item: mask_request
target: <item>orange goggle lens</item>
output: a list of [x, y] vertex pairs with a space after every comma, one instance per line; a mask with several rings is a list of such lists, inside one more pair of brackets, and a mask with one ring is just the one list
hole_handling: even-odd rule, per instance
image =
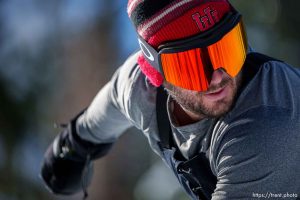
[[207, 90], [213, 71], [219, 68], [223, 68], [230, 76], [234, 77], [238, 74], [242, 67], [246, 58], [247, 48], [246, 36], [244, 30], [241, 20], [236, 26], [218, 41], [206, 47], [200, 48], [196, 48], [184, 51], [173, 53], [161, 53], [160, 56], [162, 69], [166, 80], [176, 86], [191, 90], [202, 91]]

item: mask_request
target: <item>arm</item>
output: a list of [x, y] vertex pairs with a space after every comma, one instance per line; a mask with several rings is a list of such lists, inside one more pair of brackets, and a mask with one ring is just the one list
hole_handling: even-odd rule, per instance
[[76, 121], [79, 115], [71, 120], [67, 126], [61, 133], [57, 135], [53, 142], [48, 148], [44, 156], [41, 171], [41, 176], [50, 191], [56, 194], [62, 194], [67, 195], [75, 193], [79, 191], [83, 185], [81, 184], [89, 184], [91, 178], [91, 174], [86, 174], [89, 172], [86, 170], [92, 168], [92, 163], [89, 161], [99, 158], [103, 156], [108, 152], [112, 145], [112, 143], [107, 143], [97, 144], [81, 139], [78, 135], [76, 129]]
[[259, 108], [248, 111], [242, 115], [232, 123], [230, 123], [226, 130], [219, 137], [218, 146], [215, 150], [214, 159], [215, 162], [214, 167], [218, 180], [216, 188], [212, 196], [214, 200], [237, 199], [255, 199], [263, 195], [267, 198], [273, 199], [275, 194], [283, 195], [290, 194], [299, 194], [300, 184], [299, 180], [300, 174], [299, 166], [300, 162], [299, 144], [300, 140], [299, 133], [299, 122], [293, 120], [291, 110], [272, 107], [268, 107], [263, 109]]
[[130, 78], [134, 79], [137, 74], [131, 73], [138, 68], [135, 64], [136, 59], [133, 55], [124, 65], [117, 70], [110, 82], [105, 85], [100, 91], [87, 109], [71, 120], [67, 127], [58, 135], [50, 146], [45, 154], [44, 160], [42, 164], [41, 176], [48, 187], [53, 193], [62, 194], [72, 194], [79, 191], [85, 178], [85, 169], [91, 168], [91, 161], [101, 157], [105, 155], [116, 140], [125, 130], [131, 126], [134, 120], [128, 111], [128, 107], [131, 103], [129, 94], [131, 90], [133, 83]]

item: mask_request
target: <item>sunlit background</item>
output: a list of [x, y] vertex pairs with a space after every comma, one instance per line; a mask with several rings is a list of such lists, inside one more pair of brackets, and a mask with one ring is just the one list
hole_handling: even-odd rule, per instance
[[[115, 0], [50, 0], [46, 1], [34, 0], [0, 0], [0, 138], [0, 200], [34, 200], [81, 199], [82, 194], [75, 195], [70, 197], [57, 197], [49, 193], [43, 185], [38, 175], [43, 154], [54, 137], [60, 130], [54, 128], [54, 123], [66, 122], [90, 103], [97, 92], [110, 78], [115, 70], [137, 47], [136, 35], [126, 13], [126, 1]], [[92, 184], [89, 188], [90, 200], [187, 200], [187, 196], [182, 192], [172, 174], [156, 155], [151, 151], [144, 136], [133, 127], [120, 138], [108, 156], [96, 162]], [[232, 0], [233, 5], [244, 15], [250, 45], [257, 51], [261, 52], [285, 61], [296, 66], [300, 66], [299, 46], [300, 38], [300, 1], [290, 0], [258, 0], [244, 1]]]

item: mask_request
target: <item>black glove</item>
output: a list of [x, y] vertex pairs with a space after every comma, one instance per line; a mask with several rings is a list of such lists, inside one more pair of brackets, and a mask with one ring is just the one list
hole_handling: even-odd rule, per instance
[[41, 169], [41, 176], [44, 181], [50, 190], [51, 191], [56, 194], [62, 194], [67, 195], [77, 193], [81, 189], [85, 190], [85, 188], [89, 183], [91, 179], [91, 173], [92, 164], [91, 160], [99, 158], [103, 156], [108, 152], [112, 145], [112, 143], [104, 144], [95, 144], [84, 140], [80, 138], [76, 132], [76, 121], [80, 114], [75, 119], [71, 120], [67, 127], [55, 138], [53, 142], [48, 148], [44, 156]]

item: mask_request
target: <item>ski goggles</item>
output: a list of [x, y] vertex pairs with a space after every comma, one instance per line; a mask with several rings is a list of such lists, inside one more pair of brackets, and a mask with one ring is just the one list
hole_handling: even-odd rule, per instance
[[167, 81], [175, 86], [190, 90], [201, 91], [205, 91], [207, 90], [212, 77], [213, 71], [222, 68], [232, 77], [235, 77], [241, 69], [245, 61], [247, 52], [247, 41], [241, 15], [237, 13], [229, 13], [226, 17], [213, 28], [201, 34], [186, 39], [169, 42], [162, 45], [156, 50], [141, 37], [139, 35], [139, 44], [146, 60], [162, 74]]

